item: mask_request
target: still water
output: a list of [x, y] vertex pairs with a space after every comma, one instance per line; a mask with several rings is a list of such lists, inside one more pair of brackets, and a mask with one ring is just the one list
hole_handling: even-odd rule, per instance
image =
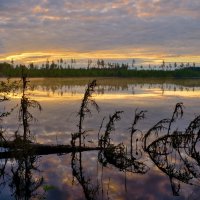
[[[157, 138], [165, 135], [166, 130], [162, 130], [147, 139], [147, 143], [150, 144], [149, 148], [144, 148], [144, 139], [149, 130], [162, 119], [172, 118], [176, 103], [183, 103], [183, 117], [179, 116], [173, 121], [169, 131], [171, 135], [175, 131], [184, 132], [192, 121], [200, 114], [200, 80], [123, 79], [113, 78], [97, 78], [97, 85], [93, 97], [100, 108], [99, 112], [90, 105], [91, 113], [86, 114], [83, 124], [85, 146], [94, 147], [98, 146], [98, 139], [106, 130], [110, 117], [117, 111], [124, 111], [120, 114], [120, 119], [115, 122], [109, 136], [110, 142], [113, 146], [123, 146], [123, 157], [121, 152], [110, 154], [98, 150], [78, 152], [74, 154], [70, 153], [41, 155], [23, 158], [19, 155], [12, 159], [1, 156], [0, 199], [47, 199], [51, 200], [80, 199], [197, 199], [200, 193], [199, 171], [199, 161], [198, 152], [190, 159], [186, 150], [180, 152], [181, 147], [177, 148], [174, 144], [169, 144], [172, 137], [167, 140], [169, 152], [163, 158], [162, 149], [155, 152], [151, 151], [153, 147], [152, 142]], [[79, 78], [55, 79], [30, 79], [27, 95], [40, 103], [42, 111], [30, 107], [30, 112], [34, 117], [29, 123], [28, 131], [33, 142], [52, 145], [70, 145], [72, 133], [78, 133], [79, 113], [81, 103], [87, 84], [92, 79], [86, 78]], [[14, 108], [11, 114], [3, 118], [1, 122], [3, 133], [10, 140], [16, 132], [22, 132], [23, 127], [19, 119], [20, 100], [22, 95], [19, 90], [12, 94], [8, 94], [11, 100], [1, 103], [1, 112]], [[135, 114], [139, 112], [144, 110], [145, 118], [139, 120], [134, 127], [135, 131], [131, 141], [131, 127], [134, 121]], [[166, 146], [166, 141], [159, 140], [155, 149], [161, 149], [160, 142]], [[195, 124], [195, 131], [199, 131], [199, 124]], [[197, 149], [198, 136], [195, 144]], [[187, 166], [190, 161], [192, 166]]]

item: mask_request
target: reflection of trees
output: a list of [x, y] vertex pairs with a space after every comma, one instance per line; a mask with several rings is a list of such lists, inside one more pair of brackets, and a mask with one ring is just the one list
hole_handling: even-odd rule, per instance
[[9, 184], [10, 187], [12, 191], [12, 195], [17, 199], [25, 199], [25, 200], [33, 198], [40, 197], [40, 195], [36, 193], [38, 189], [43, 183], [43, 178], [37, 178], [33, 176], [33, 171], [38, 171], [36, 164], [37, 158], [36, 156], [30, 154], [32, 154], [29, 149], [28, 151], [26, 146], [23, 152], [20, 152], [20, 156], [19, 154], [17, 160], [13, 167], [12, 165], [11, 172], [11, 180]]
[[[137, 93], [137, 89], [149, 89], [147, 90], [159, 89], [163, 95], [165, 91], [183, 91], [187, 92], [192, 91], [199, 89], [200, 84], [199, 80], [173, 80], [151, 79], [146, 79], [148, 80], [138, 79], [134, 80], [130, 79], [123, 79], [117, 80], [113, 79], [99, 79], [98, 81], [99, 85], [97, 86], [95, 90], [97, 94], [102, 95], [100, 94], [105, 94], [107, 92], [125, 92], [130, 91], [132, 94], [132, 88], [136, 89], [136, 93]], [[41, 90], [48, 93], [56, 94], [61, 96], [66, 93], [70, 93], [73, 95], [82, 92], [87, 84], [90, 80], [90, 79], [85, 78], [87, 79], [63, 79], [65, 80], [59, 79], [48, 79], [40, 80], [36, 82], [35, 81], [31, 82], [30, 90], [32, 91], [37, 90]]]
[[88, 200], [93, 200], [97, 199], [97, 197], [99, 189], [99, 185], [97, 185], [95, 186], [91, 179], [92, 178], [86, 178], [83, 171], [82, 158], [82, 154], [81, 152], [79, 153], [72, 153], [72, 158], [71, 162], [72, 172], [73, 176], [76, 177], [76, 178], [81, 186], [82, 186], [85, 197]]
[[[152, 90], [157, 89], [155, 90], [159, 89], [163, 95], [165, 92], [166, 91], [177, 91], [194, 92], [194, 91], [199, 89], [199, 87], [189, 86], [185, 86], [169, 84], [138, 84], [140, 83], [136, 84], [123, 86], [101, 85], [96, 88], [96, 92], [98, 95], [102, 95], [106, 93], [107, 92], [115, 92], [113, 93], [122, 92], [129, 92], [133, 93], [133, 87], [135, 91], [136, 90], [139, 89], [139, 90], [144, 89]], [[73, 85], [63, 85], [59, 86], [51, 85], [49, 86], [34, 86], [33, 85], [32, 90], [41, 90], [48, 93], [56, 94], [60, 96], [61, 96], [66, 93], [71, 93], [71, 95], [74, 95], [79, 93], [83, 90], [85, 86]]]

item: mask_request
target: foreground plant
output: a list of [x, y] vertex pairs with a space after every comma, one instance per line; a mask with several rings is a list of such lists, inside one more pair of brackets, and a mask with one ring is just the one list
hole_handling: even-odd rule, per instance
[[184, 131], [180, 131], [177, 129], [173, 130], [172, 127], [173, 123], [175, 123], [178, 118], [183, 116], [183, 103], [177, 103], [171, 118], [167, 118], [160, 121], [147, 132], [144, 137], [144, 149], [148, 154], [155, 165], [163, 172], [168, 176], [170, 181], [173, 194], [177, 196], [179, 195], [180, 187], [180, 182], [192, 185], [197, 183], [195, 182], [200, 180], [200, 160], [198, 148], [199, 143], [200, 139], [200, 116], [198, 116], [189, 124], [188, 128]]
[[82, 135], [86, 133], [82, 128], [84, 119], [87, 114], [91, 114], [90, 106], [94, 107], [99, 113], [99, 107], [97, 103], [95, 101], [92, 96], [95, 91], [95, 87], [97, 86], [96, 80], [94, 80], [88, 84], [81, 103], [80, 109], [78, 113], [79, 119], [78, 128], [78, 132], [73, 134], [72, 135], [72, 140], [71, 142], [72, 146], [75, 146], [75, 142], [78, 137], [79, 139], [79, 145], [81, 148], [82, 144]]

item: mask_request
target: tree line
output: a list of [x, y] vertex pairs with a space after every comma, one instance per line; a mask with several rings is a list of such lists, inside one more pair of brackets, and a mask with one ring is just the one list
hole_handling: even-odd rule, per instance
[[46, 62], [40, 65], [32, 63], [27, 65], [21, 64], [17, 64], [12, 60], [9, 64], [8, 62], [0, 63], [0, 76], [8, 77], [20, 77], [22, 69], [31, 77], [161, 77], [180, 78], [184, 78], [188, 77], [189, 78], [193, 78], [200, 77], [200, 68], [196, 66], [196, 63], [174, 63], [174, 64], [162, 62], [162, 64], [158, 66], [153, 66], [149, 65], [148, 67], [141, 66], [139, 67], [135, 66], [135, 61], [133, 58], [131, 65], [128, 63], [111, 62], [107, 62], [103, 59], [99, 59], [95, 61], [88, 59], [86, 67], [78, 67], [76, 59], [72, 59], [67, 64], [67, 61], [61, 58], [56, 61], [52, 61], [46, 60]]

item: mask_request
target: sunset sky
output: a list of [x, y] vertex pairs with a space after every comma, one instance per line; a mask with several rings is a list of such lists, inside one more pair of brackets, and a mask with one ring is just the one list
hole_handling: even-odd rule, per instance
[[103, 0], [61, 0], [57, 1], [53, 0], [0, 0], [0, 61], [9, 61], [12, 59], [17, 62], [23, 62], [42, 61], [56, 59], [60, 57], [67, 59], [74, 58], [78, 59], [85, 58], [116, 58], [121, 59], [134, 58], [139, 63], [158, 63], [164, 60], [167, 62], [200, 62], [200, 0], [111, 0], [107, 1]]

